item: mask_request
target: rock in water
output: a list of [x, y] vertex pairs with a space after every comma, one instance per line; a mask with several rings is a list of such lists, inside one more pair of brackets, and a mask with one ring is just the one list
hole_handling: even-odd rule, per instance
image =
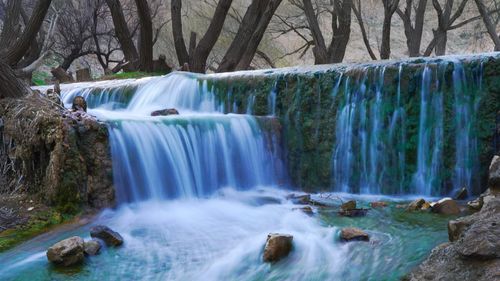
[[93, 238], [98, 238], [102, 240], [109, 246], [119, 246], [123, 244], [123, 240], [122, 236], [118, 233], [105, 226], [101, 225], [99, 225], [91, 228], [90, 232], [90, 236]]
[[75, 236], [70, 238], [63, 240], [57, 243], [52, 246], [47, 250], [46, 255], [49, 261], [59, 265], [65, 266], [69, 266], [81, 263], [84, 259], [84, 240], [80, 237]]
[[388, 203], [386, 202], [381, 201], [377, 201], [375, 202], [371, 202], [370, 205], [372, 208], [383, 208], [388, 206]]
[[356, 202], [355, 200], [351, 200], [346, 202], [341, 205], [341, 209], [346, 211], [356, 209]]
[[417, 211], [421, 210], [422, 206], [427, 202], [422, 198], [419, 198], [410, 203], [407, 208], [407, 211]]
[[467, 189], [464, 187], [463, 187], [456, 193], [455, 198], [455, 200], [463, 200], [467, 199], [468, 195]]
[[461, 212], [457, 202], [450, 198], [444, 198], [439, 201], [432, 207], [432, 211], [436, 213], [447, 215], [456, 215], [460, 213]]
[[495, 155], [493, 158], [489, 168], [489, 174], [488, 183], [489, 187], [493, 192], [500, 191], [500, 156]]
[[164, 116], [175, 115], [179, 115], [179, 113], [175, 108], [172, 108], [168, 109], [158, 110], [151, 113], [151, 116]]
[[369, 241], [369, 235], [365, 232], [358, 228], [351, 227], [347, 228], [343, 228], [340, 233], [340, 239], [345, 242], [354, 241]]
[[305, 205], [310, 203], [311, 202], [311, 198], [310, 194], [299, 195], [295, 194], [290, 194], [286, 197], [289, 201], [290, 199], [294, 204], [298, 204]]
[[101, 244], [96, 240], [89, 240], [91, 241], [84, 242], [84, 252], [85, 254], [90, 256], [97, 255], [99, 252], [101, 248]]
[[268, 235], [267, 240], [264, 251], [263, 258], [264, 262], [276, 262], [289, 255], [290, 251], [292, 250], [292, 246], [293, 236], [285, 234], [272, 233]]
[[72, 110], [75, 111], [82, 111], [87, 112], [87, 104], [85, 100], [82, 96], [77, 96], [73, 99]]

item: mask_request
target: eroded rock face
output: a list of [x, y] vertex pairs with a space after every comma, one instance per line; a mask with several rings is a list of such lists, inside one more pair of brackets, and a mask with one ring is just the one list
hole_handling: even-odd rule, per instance
[[263, 258], [264, 262], [276, 262], [288, 256], [292, 249], [292, 245], [293, 237], [292, 235], [275, 233], [268, 234], [267, 240], [264, 251]]
[[109, 246], [119, 246], [123, 244], [123, 237], [118, 233], [110, 229], [109, 227], [101, 225], [99, 225], [91, 228], [90, 232], [90, 236], [93, 238], [97, 238], [102, 240]]
[[347, 242], [352, 241], [369, 241], [369, 235], [361, 229], [353, 227], [348, 227], [350, 228], [343, 228], [340, 233], [340, 237], [341, 241]]
[[46, 255], [49, 261], [59, 265], [65, 266], [69, 266], [81, 263], [84, 259], [84, 240], [80, 237], [75, 236], [70, 238], [63, 240], [57, 243], [52, 246], [47, 250]]
[[489, 188], [493, 191], [500, 191], [500, 156], [494, 156], [489, 168], [489, 175], [488, 182]]

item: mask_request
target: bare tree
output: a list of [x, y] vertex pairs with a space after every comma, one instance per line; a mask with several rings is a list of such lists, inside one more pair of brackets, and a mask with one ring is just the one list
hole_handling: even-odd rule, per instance
[[475, 0], [476, 4], [476, 5], [484, 23], [488, 33], [492, 40], [495, 46], [494, 50], [496, 51], [500, 51], [500, 34], [497, 34], [496, 29], [496, 27], [487, 8], [482, 0]]
[[383, 5], [384, 9], [384, 15], [382, 35], [382, 39], [380, 49], [380, 55], [381, 59], [389, 59], [391, 52], [390, 44], [391, 40], [391, 30], [392, 18], [397, 9], [399, 4], [399, 0], [382, 0]]
[[140, 24], [140, 38], [139, 43], [140, 63], [140, 69], [147, 72], [153, 72], [153, 26], [151, 13], [150, 8], [146, 0], [135, 0], [138, 12]]
[[425, 20], [425, 16], [427, 5], [428, 0], [406, 0], [406, 5], [404, 11], [398, 8], [396, 11], [402, 20], [404, 24], [404, 29], [409, 56], [412, 57], [420, 56], [421, 54], [420, 50], [421, 46], [423, 31]]
[[353, 9], [353, 13], [354, 13], [359, 25], [363, 41], [364, 44], [372, 60], [376, 60], [378, 59], [375, 54], [371, 46], [366, 29], [363, 18], [362, 11], [362, 4], [361, 0], [358, 0], [357, 3], [355, 2], [352, 7]]

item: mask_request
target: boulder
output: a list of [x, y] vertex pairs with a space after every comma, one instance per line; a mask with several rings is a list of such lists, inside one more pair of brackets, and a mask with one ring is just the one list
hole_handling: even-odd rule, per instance
[[292, 210], [299, 210], [303, 212], [308, 215], [313, 215], [313, 209], [309, 206], [303, 206], [305, 207], [295, 208]]
[[493, 157], [493, 158], [489, 168], [489, 173], [488, 184], [489, 188], [493, 191], [500, 191], [500, 156], [497, 155]]
[[310, 194], [299, 195], [293, 194], [291, 194], [286, 197], [287, 199], [292, 201], [295, 204], [305, 205], [310, 203], [311, 202], [311, 198]]
[[463, 187], [458, 191], [457, 192], [454, 198], [456, 199], [454, 200], [463, 200], [467, 199], [468, 195], [468, 191], [467, 191], [466, 187]]
[[340, 233], [340, 237], [341, 241], [347, 242], [352, 241], [369, 241], [369, 235], [365, 232], [358, 228], [350, 227], [348, 228], [343, 228]]
[[101, 225], [99, 225], [91, 228], [90, 232], [90, 236], [93, 238], [97, 238], [103, 240], [107, 246], [119, 246], [123, 244], [123, 240], [122, 236], [118, 233], [105, 226]]
[[92, 239], [92, 240], [85, 242], [84, 243], [84, 252], [86, 255], [93, 256], [98, 254], [101, 248], [101, 243], [100, 245], [99, 241]]
[[87, 112], [87, 104], [85, 100], [82, 96], [76, 96], [73, 100], [72, 106], [72, 110], [75, 111], [82, 111]]
[[429, 202], [425, 202], [421, 207], [420, 210], [425, 211], [431, 209], [431, 204]]
[[55, 264], [65, 266], [69, 266], [81, 263], [84, 259], [84, 240], [80, 237], [75, 236], [70, 238], [63, 240], [53, 245], [47, 250], [46, 255], [49, 261]]
[[496, 259], [500, 258], [500, 214], [497, 214], [497, 216], [482, 222], [476, 222], [471, 226], [469, 228], [457, 242], [456, 249], [461, 256], [467, 258], [473, 258], [482, 260], [491, 259]]
[[460, 209], [456, 201], [450, 198], [444, 198], [440, 200], [432, 207], [432, 211], [436, 213], [447, 215], [456, 215], [461, 213]]
[[292, 249], [292, 245], [293, 237], [292, 235], [284, 234], [272, 233], [268, 235], [264, 251], [263, 258], [264, 262], [276, 262], [288, 256]]
[[407, 211], [417, 211], [421, 210], [422, 206], [427, 202], [422, 198], [419, 198], [410, 203], [407, 208]]
[[151, 113], [151, 116], [164, 116], [175, 115], [179, 115], [179, 113], [175, 108], [172, 108], [168, 109], [158, 110]]
[[346, 211], [356, 209], [356, 202], [355, 200], [351, 200], [346, 202], [341, 205], [341, 209]]
[[468, 208], [472, 211], [477, 211], [481, 210], [481, 209], [483, 205], [483, 198], [481, 197], [479, 197], [471, 201], [467, 202], [467, 204]]
[[383, 208], [388, 206], [388, 203], [386, 202], [381, 201], [377, 201], [375, 202], [371, 202], [370, 205], [372, 208]]

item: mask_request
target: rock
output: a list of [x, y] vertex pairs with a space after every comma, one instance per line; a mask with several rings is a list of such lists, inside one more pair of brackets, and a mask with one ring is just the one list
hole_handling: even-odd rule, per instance
[[357, 209], [345, 210], [341, 209], [338, 213], [340, 215], [350, 217], [357, 217], [364, 216], [368, 213], [369, 209]]
[[351, 200], [349, 201], [348, 201], [342, 204], [341, 207], [342, 210], [351, 210], [356, 209], [356, 202], [355, 200]]
[[457, 252], [462, 256], [468, 258], [473, 258], [482, 260], [500, 258], [500, 214], [497, 214], [497, 216], [483, 222], [476, 222], [466, 230], [462, 237], [457, 241], [456, 248]]
[[477, 211], [481, 210], [481, 209], [483, 205], [483, 198], [481, 197], [479, 197], [471, 201], [467, 202], [467, 205], [469, 209], [473, 211]]
[[84, 252], [86, 255], [93, 256], [98, 254], [101, 248], [101, 243], [100, 245], [99, 241], [92, 239], [94, 240], [92, 240], [85, 242], [84, 243]]
[[422, 206], [427, 202], [422, 198], [419, 198], [410, 203], [407, 208], [407, 211], [417, 211], [421, 210]]
[[456, 215], [460, 213], [461, 212], [457, 202], [450, 198], [444, 198], [440, 200], [432, 207], [432, 211], [436, 213], [447, 215]]
[[401, 204], [397, 204], [395, 207], [398, 209], [404, 209], [408, 208], [408, 205]]
[[465, 231], [474, 221], [469, 218], [471, 217], [463, 217], [465, 218], [461, 218], [454, 220], [452, 220], [448, 222], [448, 233], [449, 241], [452, 242], [457, 241], [462, 235]]
[[168, 109], [158, 110], [151, 113], [151, 116], [164, 116], [175, 115], [179, 115], [179, 113], [175, 108], [172, 108]]
[[276, 262], [284, 258], [289, 255], [289, 254], [292, 249], [292, 245], [293, 237], [292, 235], [284, 234], [272, 233], [268, 235], [264, 251], [263, 258], [264, 262]]
[[72, 110], [75, 111], [82, 111], [87, 112], [87, 104], [85, 100], [82, 96], [77, 96], [73, 99]]
[[303, 205], [309, 204], [311, 202], [311, 198], [310, 194], [299, 195], [293, 194], [291, 194], [287, 196], [287, 199], [291, 200], [294, 204], [298, 204]]
[[313, 215], [313, 209], [309, 206], [303, 206], [305, 207], [295, 208], [292, 210], [299, 210], [303, 212], [308, 215]]
[[424, 210], [423, 211], [431, 209], [431, 204], [429, 202], [425, 202], [420, 209], [420, 210]]
[[340, 239], [345, 242], [354, 241], [369, 241], [369, 235], [365, 232], [358, 228], [351, 227], [347, 228], [343, 228], [340, 233]]
[[84, 259], [84, 240], [80, 237], [75, 236], [70, 238], [63, 240], [57, 243], [52, 246], [47, 250], [46, 255], [49, 261], [59, 265], [65, 266], [69, 266], [81, 263]]
[[377, 201], [375, 202], [371, 202], [370, 205], [372, 208], [383, 208], [388, 206], [388, 203], [386, 202], [381, 201]]
[[500, 156], [496, 155], [493, 158], [489, 168], [489, 173], [488, 184], [489, 188], [493, 191], [500, 191]]
[[456, 194], [454, 198], [456, 199], [454, 200], [463, 200], [467, 199], [468, 195], [468, 192], [466, 188], [464, 187], [462, 187]]
[[122, 236], [118, 233], [105, 226], [101, 225], [99, 225], [91, 228], [90, 232], [90, 236], [93, 238], [98, 238], [102, 240], [109, 246], [119, 246], [123, 244], [123, 240]]

